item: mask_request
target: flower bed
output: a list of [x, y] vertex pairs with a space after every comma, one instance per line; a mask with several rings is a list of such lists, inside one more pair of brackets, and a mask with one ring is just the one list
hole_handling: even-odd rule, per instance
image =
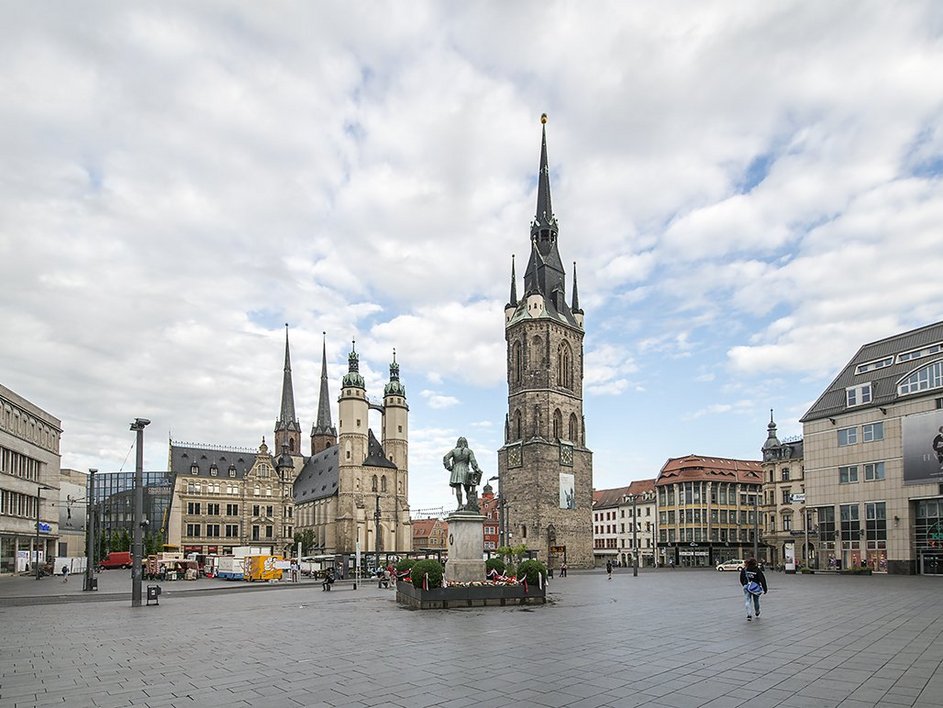
[[546, 588], [517, 582], [516, 578], [504, 578], [494, 581], [477, 581], [466, 583], [449, 583], [447, 587], [433, 588], [426, 590], [414, 587], [411, 583], [401, 582], [397, 584], [397, 603], [413, 609], [451, 609], [455, 608], [536, 604], [546, 604]]

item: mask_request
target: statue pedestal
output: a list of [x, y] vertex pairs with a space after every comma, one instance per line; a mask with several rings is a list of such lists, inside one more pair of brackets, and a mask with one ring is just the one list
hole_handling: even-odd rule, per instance
[[485, 517], [480, 513], [465, 511], [457, 511], [448, 516], [448, 558], [445, 569], [445, 578], [447, 582], [469, 582], [485, 580], [485, 562], [483, 558], [483, 524]]

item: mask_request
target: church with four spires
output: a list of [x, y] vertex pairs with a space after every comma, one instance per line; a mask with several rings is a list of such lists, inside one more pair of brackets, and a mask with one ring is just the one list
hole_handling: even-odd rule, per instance
[[[323, 346], [318, 412], [310, 433], [310, 455], [302, 454], [302, 429], [295, 410], [287, 325], [280, 411], [274, 430], [274, 450], [270, 450], [264, 439], [258, 449], [170, 442], [169, 466], [175, 481], [168, 525], [168, 543], [179, 546], [184, 552], [229, 554], [237, 546], [271, 546], [276, 553], [292, 552], [295, 533], [311, 530], [315, 538], [312, 554], [353, 554], [358, 547], [362, 551], [410, 551], [412, 540], [408, 500], [408, 404], [394, 353], [381, 404], [368, 398], [355, 344], [348, 356], [348, 371], [341, 380], [338, 428], [332, 422], [325, 342]], [[380, 439], [369, 426], [370, 410], [380, 412]]]

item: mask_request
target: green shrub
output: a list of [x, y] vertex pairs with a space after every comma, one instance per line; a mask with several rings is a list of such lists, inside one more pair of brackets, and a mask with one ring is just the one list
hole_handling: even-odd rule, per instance
[[415, 564], [417, 560], [406, 558], [398, 561], [395, 567], [398, 574], [400, 574], [411, 569]]
[[516, 577], [518, 572], [517, 566], [512, 563], [508, 563], [505, 569], [505, 575], [509, 577]]
[[799, 568], [799, 573], [804, 574], [814, 574], [814, 570], [810, 568], [804, 566]]
[[411, 577], [414, 587], [422, 589], [425, 576], [428, 575], [428, 588], [430, 589], [442, 587], [443, 567], [438, 561], [428, 559], [417, 561], [411, 568]]
[[865, 568], [859, 567], [852, 567], [840, 571], [840, 574], [850, 575], [854, 574], [871, 575], [871, 569], [866, 567]]
[[524, 560], [517, 568], [519, 580], [526, 576], [527, 584], [538, 584], [538, 575], [543, 575], [545, 579], [547, 575], [547, 568], [542, 562], [535, 560]]
[[493, 569], [497, 571], [499, 575], [504, 575], [506, 568], [504, 561], [498, 557], [491, 557], [486, 562], [486, 573], [489, 573]]

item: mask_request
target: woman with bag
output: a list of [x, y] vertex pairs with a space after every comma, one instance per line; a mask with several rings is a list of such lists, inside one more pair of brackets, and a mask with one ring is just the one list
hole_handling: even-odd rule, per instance
[[747, 621], [751, 621], [755, 610], [756, 618], [760, 618], [760, 595], [766, 593], [768, 589], [767, 582], [764, 573], [759, 568], [755, 558], [751, 558], [746, 561], [745, 565], [740, 571], [740, 580], [743, 590], [747, 615]]

